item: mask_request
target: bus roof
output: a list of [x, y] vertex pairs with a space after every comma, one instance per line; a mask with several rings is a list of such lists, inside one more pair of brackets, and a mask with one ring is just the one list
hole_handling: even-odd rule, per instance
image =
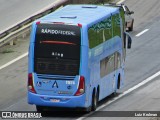
[[53, 12], [37, 20], [37, 21], [46, 22], [61, 22], [74, 24], [78, 24], [78, 23], [83, 25], [84, 24], [91, 24], [100, 19], [102, 19], [108, 16], [111, 16], [111, 14], [119, 13], [119, 9], [118, 7], [106, 6], [100, 6], [83, 4], [81, 5], [68, 5]]

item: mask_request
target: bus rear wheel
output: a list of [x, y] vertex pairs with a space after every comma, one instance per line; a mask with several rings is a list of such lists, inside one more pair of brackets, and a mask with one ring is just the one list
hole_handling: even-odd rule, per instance
[[92, 97], [92, 111], [95, 111], [97, 107], [97, 95], [95, 91], [94, 90]]
[[44, 112], [44, 107], [42, 106], [36, 106], [36, 108], [37, 112], [42, 113]]

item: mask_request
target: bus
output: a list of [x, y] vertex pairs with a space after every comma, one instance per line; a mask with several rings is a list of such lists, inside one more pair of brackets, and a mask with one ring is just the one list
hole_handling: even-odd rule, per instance
[[124, 12], [122, 8], [116, 6], [94, 5], [85, 4], [81, 5], [68, 5], [53, 12], [33, 22], [32, 27], [30, 39], [29, 53], [28, 72], [28, 103], [36, 106], [37, 111], [42, 112], [48, 107], [55, 108], [72, 108], [89, 111], [93, 111], [96, 110], [98, 101], [99, 101], [110, 95], [114, 93], [124, 85], [124, 71], [126, 52], [127, 47], [131, 49], [131, 40], [130, 35], [126, 34], [125, 27], [125, 23]]

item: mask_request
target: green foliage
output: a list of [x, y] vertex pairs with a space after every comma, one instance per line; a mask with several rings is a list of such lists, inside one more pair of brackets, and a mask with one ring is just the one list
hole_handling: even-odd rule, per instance
[[9, 53], [11, 53], [15, 51], [8, 49], [6, 49], [0, 53], [4, 54]]
[[89, 3], [94, 4], [99, 4], [111, 2], [113, 0], [90, 0]]

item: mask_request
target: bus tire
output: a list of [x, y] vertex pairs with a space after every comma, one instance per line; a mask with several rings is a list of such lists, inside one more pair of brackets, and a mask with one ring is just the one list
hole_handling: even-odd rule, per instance
[[92, 110], [91, 106], [90, 106], [84, 110], [85, 114], [87, 114], [91, 112]]
[[44, 112], [44, 108], [41, 106], [36, 106], [36, 108], [37, 112], [42, 113]]
[[92, 95], [92, 111], [95, 111], [97, 107], [97, 95], [95, 89]]
[[121, 78], [119, 73], [117, 84], [117, 89], [120, 89], [120, 83], [121, 79], [120, 81]]

